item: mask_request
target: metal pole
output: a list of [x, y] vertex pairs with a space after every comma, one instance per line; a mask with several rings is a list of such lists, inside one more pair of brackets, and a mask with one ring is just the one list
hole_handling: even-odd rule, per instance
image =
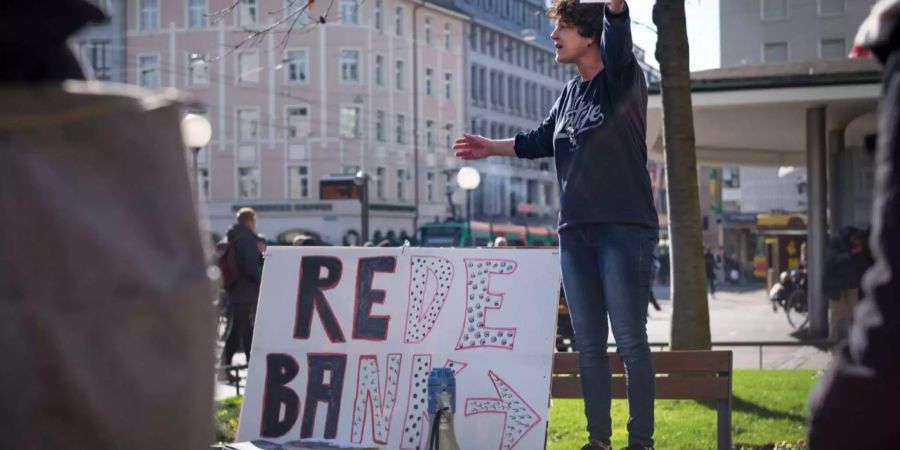
[[824, 276], [827, 240], [826, 228], [827, 194], [827, 170], [826, 109], [824, 105], [807, 109], [806, 113], [808, 186], [808, 217], [807, 258], [808, 296], [811, 337], [826, 338], [828, 331], [828, 299], [825, 298], [822, 287]]
[[466, 241], [468, 246], [472, 246], [472, 240], [471, 217], [471, 197], [472, 189], [466, 189], [466, 208], [467, 230], [467, 237]]
[[202, 148], [196, 147], [191, 148], [193, 156], [193, 180], [194, 194], [197, 201], [197, 208], [199, 209], [202, 199], [199, 182], [198, 154], [201, 149]]
[[360, 186], [361, 216], [361, 240], [363, 244], [369, 241], [369, 177], [367, 173], [362, 176], [362, 183]]

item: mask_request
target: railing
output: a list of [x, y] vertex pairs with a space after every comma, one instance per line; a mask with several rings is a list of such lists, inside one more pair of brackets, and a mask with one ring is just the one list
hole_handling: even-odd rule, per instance
[[[758, 351], [758, 365], [759, 369], [763, 369], [763, 349], [767, 347], [815, 347], [829, 350], [834, 347], [834, 343], [826, 340], [808, 340], [806, 341], [716, 341], [711, 343], [711, 348], [722, 347], [757, 347]], [[670, 346], [670, 342], [649, 342], [650, 348], [657, 348], [661, 351], [665, 351]], [[563, 339], [562, 343], [567, 346], [573, 344], [567, 339]], [[608, 344], [611, 347], [616, 347], [616, 343], [612, 342]]]

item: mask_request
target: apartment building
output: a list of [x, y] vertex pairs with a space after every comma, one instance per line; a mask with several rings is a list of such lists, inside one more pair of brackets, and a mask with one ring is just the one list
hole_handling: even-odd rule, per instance
[[73, 37], [70, 44], [84, 71], [87, 78], [104, 81], [119, 82], [124, 82], [126, 78], [126, 30], [125, 25], [127, 0], [89, 0], [94, 4], [104, 10], [110, 19], [108, 23], [88, 26]]
[[201, 193], [214, 231], [224, 232], [239, 207], [252, 206], [259, 212], [258, 229], [270, 239], [286, 239], [299, 232], [311, 232], [334, 244], [358, 242], [361, 206], [357, 200], [322, 200], [319, 181], [337, 174], [355, 174], [360, 170], [370, 174], [370, 231], [374, 238], [415, 236], [416, 224], [446, 217], [447, 205], [444, 195], [448, 171], [458, 164], [449, 149], [464, 120], [464, 15], [447, 6], [404, 0], [314, 2], [308, 9], [300, 0], [241, 0], [231, 8], [232, 0], [128, 0], [131, 13], [127, 14], [128, 82], [152, 88], [173, 87], [189, 92], [208, 106], [202, 111], [213, 125], [213, 139], [199, 155]]

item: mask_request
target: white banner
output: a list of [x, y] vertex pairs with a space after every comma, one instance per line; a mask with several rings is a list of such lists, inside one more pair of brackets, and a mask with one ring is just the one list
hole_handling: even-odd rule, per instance
[[279, 442], [315, 437], [373, 445], [388, 449], [426, 449], [428, 436], [427, 381], [431, 367], [451, 367], [456, 374], [456, 435], [462, 449], [542, 449], [544, 445], [560, 279], [557, 249], [466, 249], [307, 247], [270, 247], [267, 253], [256, 320], [248, 381], [238, 431], [238, 440], [264, 439]]

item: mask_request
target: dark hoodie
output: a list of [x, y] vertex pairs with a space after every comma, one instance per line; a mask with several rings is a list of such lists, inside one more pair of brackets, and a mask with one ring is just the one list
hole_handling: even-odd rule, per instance
[[261, 254], [257, 246], [258, 236], [247, 226], [236, 222], [227, 232], [227, 241], [233, 244], [240, 274], [239, 280], [227, 289], [228, 299], [232, 304], [257, 303], [258, 299], [261, 276]]
[[627, 9], [618, 15], [605, 10], [603, 35], [600, 46], [604, 69], [590, 81], [581, 81], [579, 77], [569, 81], [547, 117], [536, 130], [516, 135], [515, 150], [519, 158], [555, 157], [560, 193], [559, 230], [575, 225], [610, 223], [638, 225], [653, 228], [658, 228], [658, 217], [654, 206], [647, 164], [646, 129], [647, 87], [643, 72], [633, 55], [629, 13]]

